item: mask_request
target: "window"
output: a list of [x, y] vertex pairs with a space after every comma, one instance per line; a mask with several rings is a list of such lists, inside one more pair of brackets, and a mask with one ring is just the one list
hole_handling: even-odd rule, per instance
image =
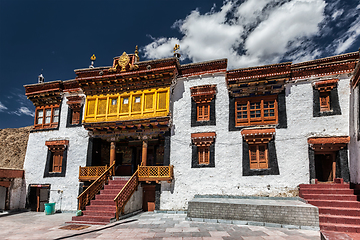
[[67, 126], [68, 127], [81, 125], [82, 107], [83, 101], [83, 97], [81, 96], [76, 95], [74, 96], [68, 96], [67, 99], [67, 103], [69, 107], [68, 109]]
[[339, 103], [338, 95], [337, 90], [338, 79], [330, 79], [332, 80], [327, 80], [319, 81], [314, 83], [313, 98], [313, 116], [315, 117], [324, 116], [337, 115], [341, 115], [341, 111]]
[[257, 129], [243, 129], [241, 133], [243, 137], [243, 176], [266, 175], [279, 175], [279, 169], [277, 161], [275, 145], [274, 137], [275, 133], [275, 128], [259, 128]]
[[210, 117], [209, 119], [210, 113], [210, 104], [197, 104], [197, 121], [209, 121]]
[[45, 168], [44, 177], [63, 177], [65, 176], [66, 164], [66, 150], [69, 143], [69, 141], [67, 140], [55, 140], [53, 141], [46, 141], [45, 144], [48, 148], [48, 153], [47, 160]]
[[242, 98], [236, 99], [235, 104], [235, 108], [236, 126], [259, 125], [272, 124], [276, 124], [278, 121], [277, 95], [271, 95], [273, 96], [262, 97], [246, 98]]
[[258, 145], [253, 145], [249, 146], [250, 165], [250, 169], [267, 169], [268, 167], [268, 153], [267, 144], [260, 144]]
[[192, 101], [191, 110], [191, 126], [214, 125], [216, 124], [215, 117], [215, 103], [216, 85], [205, 85], [203, 86], [198, 86], [190, 88], [191, 92]]
[[35, 119], [35, 124], [34, 128], [36, 129], [49, 128], [54, 128], [58, 127], [58, 126], [60, 111], [59, 105], [51, 105], [53, 106], [39, 107], [36, 108]]
[[214, 156], [214, 141], [216, 136], [215, 132], [207, 132], [205, 133], [195, 133], [191, 134], [192, 142], [193, 143], [192, 150], [193, 151], [192, 156], [192, 168], [209, 167], [215, 167]]
[[205, 146], [203, 147], [198, 147], [198, 163], [201, 164], [209, 164], [209, 159], [210, 159], [209, 157], [210, 147]]

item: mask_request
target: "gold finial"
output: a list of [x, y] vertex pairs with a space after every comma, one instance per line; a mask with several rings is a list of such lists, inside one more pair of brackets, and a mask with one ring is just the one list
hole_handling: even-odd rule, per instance
[[94, 61], [96, 60], [96, 57], [94, 53], [91, 57], [91, 60]]
[[139, 54], [138, 49], [138, 45], [136, 45], [135, 49], [135, 53], [136, 61], [138, 62], [139, 61], [139, 57], [138, 52]]
[[180, 49], [180, 45], [179, 44], [175, 44], [174, 49], [173, 47], [174, 53], [178, 50]]

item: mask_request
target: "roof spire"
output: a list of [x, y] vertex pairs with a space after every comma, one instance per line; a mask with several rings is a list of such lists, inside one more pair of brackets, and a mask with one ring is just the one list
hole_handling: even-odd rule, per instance
[[180, 45], [179, 44], [175, 44], [174, 49], [173, 47], [174, 57], [177, 57], [179, 59], [181, 55], [178, 51], [179, 51], [180, 47]]
[[42, 73], [43, 69], [42, 68], [41, 73], [38, 77], [38, 83], [43, 83], [45, 78], [44, 77]]
[[94, 62], [96, 59], [96, 58], [95, 54], [93, 54], [90, 59], [91, 59], [91, 66], [90, 64], [89, 68], [94, 68]]

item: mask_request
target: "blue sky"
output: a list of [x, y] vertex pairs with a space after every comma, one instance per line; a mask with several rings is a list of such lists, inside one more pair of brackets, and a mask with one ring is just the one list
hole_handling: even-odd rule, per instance
[[232, 1], [177, 1], [173, 0], [147, 1], [74, 0], [70, 1], [40, 0], [0, 0], [0, 128], [11, 128], [33, 125], [34, 107], [24, 94], [23, 85], [36, 83], [38, 75], [42, 72], [46, 81], [75, 79], [75, 74], [73, 70], [88, 67], [90, 63], [89, 57], [94, 53], [97, 57], [95, 66], [108, 66], [112, 64], [113, 57], [121, 55], [123, 51], [134, 53], [135, 44], [139, 46], [141, 60], [168, 57], [172, 56], [172, 49], [175, 43], [180, 44], [181, 63], [197, 62], [228, 57], [228, 68], [233, 69], [289, 61], [298, 62], [350, 52], [357, 51], [360, 46], [360, 2], [356, 0], [262, 0]]

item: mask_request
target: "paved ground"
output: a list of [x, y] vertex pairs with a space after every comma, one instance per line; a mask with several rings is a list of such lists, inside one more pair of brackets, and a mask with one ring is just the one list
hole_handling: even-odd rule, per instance
[[65, 226], [64, 222], [69, 221], [74, 214], [70, 213], [61, 213], [53, 215], [44, 215], [44, 213], [30, 212], [8, 215], [0, 215], [0, 239], [67, 239], [71, 240], [86, 239], [122, 239], [129, 240], [136, 239], [171, 240], [179, 239], [228, 240], [238, 239], [251, 240], [282, 240], [286, 239], [297, 240], [320, 240], [320, 235], [319, 231], [265, 227], [229, 224], [194, 222], [185, 220], [186, 214], [180, 214], [156, 213], [145, 212], [126, 219], [103, 226], [98, 226], [94, 225], [82, 230], [69, 230], [59, 229], [60, 227]]

